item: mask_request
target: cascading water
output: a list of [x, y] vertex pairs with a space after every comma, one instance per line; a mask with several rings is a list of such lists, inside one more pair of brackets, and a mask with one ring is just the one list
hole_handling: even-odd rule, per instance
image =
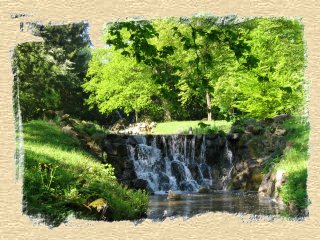
[[24, 150], [23, 133], [23, 129], [21, 112], [20, 103], [20, 97], [19, 82], [18, 73], [17, 71], [16, 78], [14, 84], [14, 97], [13, 102], [14, 100], [15, 121], [16, 144], [15, 160], [16, 162], [16, 178], [17, 180], [22, 179], [23, 175], [24, 159]]
[[192, 192], [196, 191], [201, 187], [209, 187], [212, 183], [211, 169], [206, 163], [206, 139], [203, 135], [200, 151], [196, 151], [196, 136], [184, 135], [173, 135], [171, 136], [152, 136], [152, 139], [148, 141], [145, 136], [133, 136], [145, 139], [139, 139], [140, 143], [135, 145], [127, 144], [129, 158], [133, 161], [136, 174], [138, 178], [146, 180], [148, 183], [149, 190], [156, 192], [162, 192], [170, 190], [186, 192]]
[[229, 143], [230, 142], [226, 141], [225, 146], [225, 150], [226, 150], [225, 154], [227, 159], [229, 162], [229, 168], [227, 170], [227, 174], [222, 177], [222, 181], [223, 189], [225, 192], [227, 189], [228, 183], [229, 183], [231, 179], [231, 175], [233, 168], [233, 154], [229, 147]]

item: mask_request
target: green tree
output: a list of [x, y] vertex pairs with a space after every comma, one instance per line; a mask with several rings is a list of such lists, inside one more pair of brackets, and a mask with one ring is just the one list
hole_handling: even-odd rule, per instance
[[157, 86], [154, 83], [151, 78], [151, 73], [149, 67], [142, 63], [138, 64], [134, 58], [122, 55], [120, 51], [116, 51], [111, 47], [104, 49], [98, 49], [93, 52], [93, 58], [89, 65], [88, 76], [87, 74], [89, 80], [83, 85], [85, 91], [89, 93], [88, 104], [92, 106], [97, 105], [101, 113], [109, 113], [118, 109], [122, 109], [127, 114], [135, 112], [136, 121], [138, 121], [138, 115], [142, 110], [151, 109], [153, 107], [153, 97], [158, 94]]
[[246, 68], [250, 68], [256, 63], [257, 59], [250, 55], [250, 48], [243, 39], [242, 33], [236, 28], [232, 26], [217, 25], [217, 18], [211, 17], [204, 16], [200, 17], [193, 17], [189, 19], [181, 19], [182, 24], [186, 25], [188, 30], [184, 32], [179, 31], [178, 27], [174, 27], [175, 32], [183, 44], [183, 48], [186, 52], [183, 69], [180, 73], [181, 78], [180, 85], [180, 94], [183, 105], [194, 97], [200, 102], [205, 102], [207, 111], [208, 121], [212, 121], [212, 94], [214, 90], [214, 84], [220, 76], [224, 75], [227, 70], [227, 65], [236, 59]]
[[20, 101], [23, 119], [27, 120], [41, 117], [43, 112], [47, 110], [62, 110], [78, 117], [83, 117], [87, 111], [83, 108], [83, 100], [85, 96], [81, 87], [88, 67], [88, 63], [91, 57], [89, 48], [90, 42], [87, 32], [87, 23], [77, 23], [79, 24], [57, 25], [48, 25], [34, 24], [33, 33], [37, 36], [42, 37], [44, 41], [40, 43], [26, 43], [18, 45], [15, 50], [13, 69], [15, 73], [15, 82], [19, 81], [20, 93]]
[[218, 106], [224, 109], [238, 109], [246, 116], [260, 118], [271, 117], [278, 114], [285, 113], [293, 114], [299, 111], [304, 104], [303, 78], [304, 62], [303, 29], [301, 24], [297, 20], [277, 19], [255, 19], [253, 23], [247, 23], [241, 27], [246, 28], [249, 32], [246, 40], [251, 47], [251, 53], [259, 59], [259, 63], [249, 71], [240, 65], [234, 66], [238, 69], [229, 73], [231, 73], [220, 78], [215, 87], [216, 89], [214, 103]]

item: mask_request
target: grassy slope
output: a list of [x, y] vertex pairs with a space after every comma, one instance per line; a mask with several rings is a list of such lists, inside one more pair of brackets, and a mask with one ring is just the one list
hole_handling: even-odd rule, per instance
[[97, 199], [102, 198], [106, 200], [111, 211], [109, 216], [110, 220], [133, 219], [138, 218], [146, 212], [148, 203], [148, 197], [144, 192], [128, 190], [116, 182], [112, 167], [104, 165], [97, 161], [90, 155], [81, 149], [77, 140], [65, 134], [56, 126], [44, 121], [33, 121], [24, 125], [25, 157], [24, 183], [23, 190], [26, 203], [26, 207], [24, 211], [32, 215], [41, 213], [48, 223], [55, 225], [60, 224], [70, 213], [74, 212], [76, 216], [93, 219], [97, 217], [96, 213], [87, 207], [89, 203]]
[[308, 148], [308, 144], [310, 129], [309, 124], [305, 119], [297, 118], [293, 118], [288, 120], [284, 122], [283, 126], [287, 131], [286, 137], [289, 144], [279, 162], [275, 167], [276, 170], [283, 170], [285, 173], [287, 179], [284, 185], [280, 190], [279, 194], [283, 201], [288, 205], [292, 204], [299, 208], [303, 208], [307, 207], [308, 203], [307, 196], [307, 170]]
[[195, 134], [201, 134], [208, 133], [208, 131], [212, 130], [215, 132], [219, 131], [217, 130], [222, 130], [227, 133], [230, 129], [231, 127], [231, 123], [226, 121], [215, 121], [209, 122], [205, 121], [202, 123], [209, 124], [210, 124], [210, 127], [204, 129], [200, 129], [198, 125], [201, 121], [171, 121], [173, 122], [168, 122], [158, 123], [152, 133], [155, 134], [187, 134], [190, 127], [192, 127], [194, 135]]

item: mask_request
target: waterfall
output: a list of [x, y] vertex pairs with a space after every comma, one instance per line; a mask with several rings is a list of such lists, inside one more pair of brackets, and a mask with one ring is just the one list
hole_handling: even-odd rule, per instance
[[223, 190], [226, 191], [229, 183], [231, 179], [231, 176], [233, 168], [233, 154], [229, 147], [229, 143], [226, 139], [225, 146], [225, 154], [226, 158], [229, 162], [229, 166], [227, 170], [227, 172], [222, 178], [222, 180]]
[[206, 163], [205, 159], [206, 155], [206, 149], [205, 136], [203, 136], [199, 154], [196, 153], [196, 136], [177, 135], [167, 136], [155, 136], [157, 135], [147, 138], [144, 136], [133, 136], [133, 138], [139, 137], [139, 144], [133, 145], [128, 144], [127, 146], [129, 159], [133, 161], [135, 171], [138, 178], [146, 180], [148, 183], [148, 188], [156, 193], [163, 192], [170, 190], [185, 192], [195, 192], [202, 186], [208, 186], [212, 183], [211, 174], [210, 172], [206, 179], [204, 176], [204, 171], [210, 171], [210, 167]]
[[23, 127], [22, 120], [20, 103], [20, 99], [19, 94], [20, 96], [19, 87], [19, 83], [18, 74], [16, 74], [16, 82], [15, 80], [14, 84], [16, 87], [14, 94], [14, 96], [15, 96], [13, 100], [14, 102], [15, 122], [16, 145], [15, 157], [16, 165], [16, 178], [17, 180], [22, 179], [23, 174], [24, 160], [24, 152], [23, 131]]

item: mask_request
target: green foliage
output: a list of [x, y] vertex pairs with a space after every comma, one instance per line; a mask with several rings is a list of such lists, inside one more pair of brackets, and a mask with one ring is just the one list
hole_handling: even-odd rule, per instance
[[72, 115], [80, 118], [99, 119], [99, 115], [94, 111], [89, 111], [83, 107], [84, 100], [87, 96], [83, 91], [81, 87], [82, 83], [87, 71], [89, 59], [91, 58], [89, 37], [87, 31], [87, 23], [76, 23], [78, 24], [58, 25], [45, 25], [35, 24], [33, 30], [34, 34], [43, 38], [44, 42], [37, 42], [25, 43], [18, 45], [15, 49], [13, 60], [13, 70], [15, 74], [14, 89], [15, 94], [17, 94], [19, 84], [19, 93], [22, 116], [24, 120], [28, 120], [40, 118], [46, 110], [61, 110]]
[[153, 84], [147, 65], [139, 64], [134, 60], [124, 56], [118, 52], [111, 48], [94, 50], [92, 60], [89, 65], [88, 76], [91, 79], [83, 85], [85, 91], [91, 94], [87, 102], [92, 105], [97, 104], [99, 109], [102, 113], [109, 113], [117, 109], [122, 109], [127, 114], [133, 111], [137, 113], [145, 109], [154, 107], [152, 99], [153, 96], [157, 95], [157, 87]]
[[[111, 23], [107, 26], [104, 38], [109, 50], [99, 52], [100, 60], [94, 59], [95, 63], [91, 64], [94, 73], [88, 75], [88, 79], [101, 77], [96, 84], [93, 79], [90, 85], [93, 90], [95, 84], [99, 85], [102, 81], [102, 76], [108, 75], [105, 81], [111, 82], [109, 78], [115, 78], [112, 73], [102, 73], [100, 66], [108, 65], [113, 66], [118, 65], [112, 61], [118, 61], [123, 69], [117, 68], [129, 76], [134, 73], [127, 68], [124, 62], [135, 64], [135, 68], [140, 67], [145, 70], [144, 77], [146, 82], [158, 90], [146, 99], [151, 99], [155, 107], [152, 111], [147, 104], [138, 104], [141, 111], [145, 111], [158, 119], [159, 112], [163, 112], [163, 120], [182, 119], [198, 119], [208, 114], [208, 120], [211, 112], [218, 118], [233, 120], [245, 117], [263, 118], [285, 113], [299, 113], [304, 105], [304, 89], [303, 82], [304, 58], [303, 27], [299, 21], [280, 18], [273, 18], [267, 19], [259, 18], [246, 21], [236, 24], [221, 24], [217, 22], [218, 18], [207, 16], [197, 16], [189, 18], [171, 18], [149, 21], [131, 21]], [[92, 106], [98, 105], [102, 112], [111, 107], [102, 107], [102, 101], [110, 101], [97, 96], [96, 92], [85, 85], [86, 90], [90, 95], [89, 101]], [[102, 64], [103, 59], [110, 59], [110, 54], [123, 56]], [[127, 107], [126, 112], [134, 111], [132, 107]], [[119, 97], [116, 103], [125, 101]], [[146, 96], [142, 88], [141, 95]], [[135, 80], [138, 84], [142, 81]]]
[[309, 124], [306, 119], [302, 118], [294, 118], [284, 122], [283, 126], [287, 131], [286, 138], [290, 146], [286, 148], [283, 156], [281, 160], [275, 167], [276, 170], [283, 170], [286, 175], [286, 181], [284, 185], [280, 190], [279, 195], [287, 205], [292, 204], [299, 208], [303, 208], [307, 207], [308, 203], [307, 192], [307, 171], [308, 149], [309, 137], [310, 129]]
[[96, 213], [88, 207], [89, 203], [97, 199], [101, 198], [105, 199], [111, 210], [106, 219], [110, 220], [137, 219], [144, 215], [147, 209], [148, 203], [148, 199], [145, 191], [133, 191], [119, 184], [115, 179], [113, 167], [107, 164], [102, 164], [84, 151], [80, 149], [78, 140], [66, 135], [56, 126], [43, 121], [32, 121], [24, 125], [25, 155], [24, 181], [23, 190], [25, 205], [24, 212], [30, 215], [41, 214], [47, 223], [57, 226], [66, 219], [69, 214], [73, 213], [79, 217], [91, 219], [96, 219]]
[[240, 65], [232, 72], [220, 78], [215, 87], [214, 104], [220, 107], [222, 110], [231, 114], [234, 109], [240, 110], [243, 116], [261, 119], [267, 117], [271, 117], [283, 113], [299, 113], [304, 105], [303, 73], [305, 64], [304, 57], [303, 29], [301, 23], [296, 20], [279, 19], [259, 19], [251, 20], [254, 25], [249, 27], [249, 22], [240, 26], [239, 31], [247, 31], [245, 40], [251, 48], [251, 54], [259, 60], [257, 66], [248, 71]]

